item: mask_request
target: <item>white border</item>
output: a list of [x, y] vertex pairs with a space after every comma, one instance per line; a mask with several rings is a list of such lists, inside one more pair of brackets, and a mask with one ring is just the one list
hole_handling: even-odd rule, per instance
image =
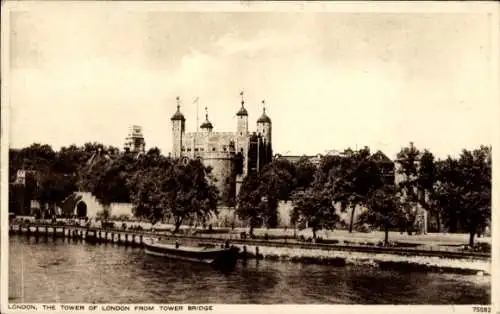
[[[491, 52], [492, 64], [490, 76], [490, 95], [496, 105], [494, 118], [493, 173], [493, 191], [500, 191], [499, 182], [500, 171], [496, 166], [500, 159], [500, 154], [496, 141], [500, 140], [500, 129], [497, 122], [500, 117], [500, 99], [499, 94], [500, 70], [498, 60], [500, 54], [499, 45], [499, 13], [500, 7], [494, 2], [320, 2], [289, 1], [271, 2], [230, 1], [224, 2], [205, 1], [197, 2], [120, 2], [88, 1], [84, 2], [74, 1], [61, 2], [47, 1], [28, 1], [16, 2], [4, 0], [2, 4], [2, 14], [1, 95], [2, 110], [1, 115], [2, 127], [1, 142], [1, 229], [0, 313], [28, 312], [7, 309], [8, 295], [8, 158], [8, 140], [10, 135], [8, 82], [9, 78], [9, 12], [15, 10], [36, 10], [49, 8], [56, 10], [62, 6], [69, 7], [83, 7], [99, 9], [126, 10], [189, 11], [217, 12], [228, 11], [235, 12], [270, 11], [296, 11], [353, 12], [394, 13], [461, 13], [482, 12], [491, 14]], [[363, 311], [386, 313], [427, 313], [434, 312], [473, 313], [473, 306], [421, 306], [311, 305], [213, 305], [216, 312], [227, 313], [236, 311], [277, 313], [282, 311], [296, 313], [307, 311], [355, 313]], [[498, 238], [500, 234], [499, 214], [496, 209], [500, 206], [500, 194], [494, 192], [492, 208], [492, 237], [492, 313], [499, 313], [500, 295], [499, 289], [500, 249]], [[56, 313], [64, 312], [56, 305]], [[89, 311], [89, 305], [85, 305], [85, 312]], [[39, 308], [38, 312], [44, 312]]]

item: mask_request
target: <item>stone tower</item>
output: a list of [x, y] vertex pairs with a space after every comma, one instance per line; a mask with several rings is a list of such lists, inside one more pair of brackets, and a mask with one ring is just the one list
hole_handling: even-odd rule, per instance
[[185, 132], [185, 119], [184, 115], [180, 111], [180, 98], [178, 97], [176, 98], [177, 104], [177, 110], [175, 114], [171, 117], [172, 125], [173, 144], [172, 151], [172, 157], [176, 158], [180, 158], [182, 155], [181, 150], [184, 132]]
[[235, 169], [236, 173], [236, 196], [238, 193], [244, 178], [248, 172], [248, 161], [249, 141], [248, 118], [248, 113], [245, 105], [243, 90], [240, 94], [241, 98], [241, 106], [236, 115], [237, 120], [236, 133], [235, 139], [236, 139], [235, 157], [236, 161], [236, 165]]
[[272, 136], [271, 138], [272, 130], [272, 123], [270, 117], [266, 113], [265, 100], [262, 101], [263, 109], [262, 114], [257, 121], [257, 135], [259, 139], [258, 165], [258, 169], [261, 169], [265, 164], [269, 163], [272, 159]]
[[242, 98], [241, 101], [241, 107], [237, 113], [236, 115], [237, 117], [237, 136], [244, 137], [248, 136], [248, 113], [244, 106], [244, 102], [243, 93], [242, 91], [240, 94]]
[[271, 145], [272, 123], [270, 118], [269, 118], [266, 113], [265, 102], [263, 99], [262, 103], [263, 107], [263, 112], [259, 119], [257, 121], [257, 134], [261, 136], [263, 140], [266, 144]]
[[130, 126], [130, 130], [125, 142], [125, 150], [130, 151], [136, 153], [144, 153], [145, 151], [145, 140], [142, 132], [142, 128], [139, 126], [135, 125], [131, 127]]

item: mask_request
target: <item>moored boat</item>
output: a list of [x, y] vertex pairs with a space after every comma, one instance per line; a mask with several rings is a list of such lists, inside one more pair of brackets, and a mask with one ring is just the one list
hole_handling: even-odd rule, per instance
[[98, 230], [92, 229], [88, 229], [85, 236], [85, 242], [89, 243], [90, 244], [94, 244], [98, 242], [97, 231]]
[[230, 247], [228, 243], [226, 243], [225, 247], [217, 247], [213, 245], [209, 245], [191, 246], [181, 245], [177, 242], [174, 244], [164, 243], [152, 239], [143, 241], [146, 254], [193, 262], [199, 263], [210, 264], [216, 266], [234, 266], [237, 260], [239, 249], [235, 247]]

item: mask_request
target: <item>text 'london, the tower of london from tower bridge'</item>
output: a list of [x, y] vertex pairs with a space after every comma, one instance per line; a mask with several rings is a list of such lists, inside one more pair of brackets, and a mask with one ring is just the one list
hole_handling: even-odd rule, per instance
[[243, 92], [240, 92], [241, 104], [236, 113], [237, 122], [234, 132], [214, 132], [214, 126], [209, 119], [207, 108], [204, 122], [200, 126], [200, 131], [194, 132], [186, 132], [186, 120], [181, 111], [180, 100], [177, 96], [177, 110], [171, 118], [173, 143], [172, 152], [172, 158], [200, 158], [205, 166], [211, 167], [213, 176], [216, 180], [215, 184], [223, 196], [231, 198], [237, 195], [243, 179], [247, 174], [257, 171], [272, 160], [272, 123], [265, 111], [265, 102], [262, 100], [263, 108], [262, 114], [256, 122], [256, 132], [249, 132], [248, 112], [245, 106]]

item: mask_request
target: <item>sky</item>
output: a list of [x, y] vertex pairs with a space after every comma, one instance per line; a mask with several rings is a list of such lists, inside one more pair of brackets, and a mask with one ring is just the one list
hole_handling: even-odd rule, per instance
[[[251, 130], [256, 130], [256, 122], [262, 111], [261, 101], [266, 100], [266, 111], [273, 122], [273, 152], [283, 154], [315, 154], [327, 151], [368, 146], [374, 151], [381, 150], [391, 158], [412, 140], [418, 148], [425, 148], [442, 157], [484, 144], [491, 145], [495, 107], [491, 93], [492, 50], [490, 18], [484, 13], [428, 13], [256, 12], [242, 10], [238, 12], [181, 12], [150, 10], [91, 8], [67, 5], [54, 10], [24, 10], [10, 13], [9, 71], [10, 147], [19, 148], [35, 142], [49, 144], [56, 148], [92, 141], [122, 147], [130, 125], [143, 126], [147, 148], [158, 147], [165, 153], [171, 152], [171, 117], [176, 109], [176, 96], [180, 97], [188, 131], [195, 131], [197, 111], [202, 124], [206, 105], [215, 131], [235, 131], [236, 113], [240, 106], [240, 90], [244, 92]], [[193, 100], [199, 96], [198, 110]]]

